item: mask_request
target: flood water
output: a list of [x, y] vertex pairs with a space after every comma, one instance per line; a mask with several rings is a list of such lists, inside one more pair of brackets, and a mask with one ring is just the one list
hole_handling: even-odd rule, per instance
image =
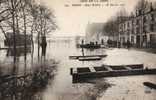
[[130, 49], [119, 49], [115, 48], [92, 50], [84, 50], [84, 55], [95, 54], [107, 54], [108, 56], [99, 61], [90, 61], [84, 62], [69, 59], [69, 56], [77, 55], [81, 55], [83, 54], [81, 49], [76, 48], [73, 38], [70, 42], [48, 42], [46, 56], [38, 55], [37, 50], [35, 45], [34, 53], [27, 53], [26, 58], [21, 52], [16, 58], [15, 62], [12, 55], [11, 57], [11, 52], [7, 52], [6, 50], [1, 50], [0, 53], [1, 57], [0, 62], [0, 74], [3, 75], [9, 74], [12, 75], [16, 75], [29, 76], [25, 78], [10, 78], [13, 80], [8, 82], [0, 84], [0, 100], [59, 100], [116, 100], [156, 100], [156, 91], [145, 87], [142, 83], [146, 81], [156, 83], [156, 76], [152, 75], [136, 76], [123, 77], [105, 78], [91, 80], [87, 82], [83, 83], [75, 83], [77, 84], [72, 83], [72, 78], [70, 74], [70, 67], [84, 67], [99, 66], [102, 64], [116, 65], [129, 64], [139, 64], [143, 63], [144, 65], [152, 68], [156, 67], [155, 58], [156, 60], [156, 54], [148, 53], [147, 52]]

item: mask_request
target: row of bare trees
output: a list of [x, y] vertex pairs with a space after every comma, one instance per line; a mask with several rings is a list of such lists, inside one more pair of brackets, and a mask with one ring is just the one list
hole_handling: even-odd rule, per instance
[[125, 20], [126, 16], [128, 16], [127, 11], [126, 13], [125, 9], [122, 9], [122, 10], [116, 13], [116, 15], [111, 17], [104, 25], [103, 30], [105, 35], [114, 37], [118, 35], [119, 31], [118, 33], [119, 25], [120, 22]]
[[25, 38], [25, 50], [27, 47], [26, 35], [28, 34], [32, 36], [32, 44], [34, 44], [33, 40], [33, 36], [37, 36], [38, 44], [40, 44], [40, 39], [43, 35], [44, 36], [57, 28], [57, 26], [55, 22], [55, 17], [52, 11], [44, 5], [38, 4], [37, 3], [35, 0], [0, 0], [0, 25], [1, 33], [3, 33], [7, 41], [8, 37], [7, 36], [7, 32], [11, 32], [13, 35], [14, 49], [16, 49], [16, 34], [24, 34]]

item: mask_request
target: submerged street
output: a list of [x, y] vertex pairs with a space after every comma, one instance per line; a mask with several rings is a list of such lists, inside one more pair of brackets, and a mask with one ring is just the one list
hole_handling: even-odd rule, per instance
[[8, 74], [13, 76], [16, 75], [28, 75], [28, 77], [20, 79], [18, 78], [11, 78], [12, 81], [0, 83], [0, 99], [5, 100], [105, 100], [103, 99], [110, 100], [155, 100], [156, 90], [149, 89], [143, 85], [143, 82], [150, 81], [148, 82], [156, 83], [156, 76], [154, 75], [129, 76], [125, 77], [101, 78], [99, 79], [89, 80], [84, 83], [72, 83], [72, 78], [70, 74], [70, 67], [88, 67], [99, 66], [103, 64], [113, 65], [136, 64], [144, 64], [145, 67], [152, 68], [156, 68], [156, 64], [155, 60], [156, 58], [156, 54], [148, 52], [136, 50], [131, 48], [132, 49], [116, 48], [104, 48], [93, 50], [84, 50], [84, 55], [103, 54], [107, 54], [107, 56], [101, 60], [97, 61], [83, 61], [73, 60], [69, 59], [69, 56], [78, 55], [82, 55], [82, 50], [79, 48], [77, 48], [73, 37], [69, 42], [48, 42], [47, 47], [46, 56], [39, 55], [38, 57], [36, 46], [35, 45], [34, 53], [29, 52], [25, 58], [21, 51], [19, 55], [17, 55], [15, 63], [13, 60], [13, 56], [9, 55], [12, 53], [8, 53], [7, 50], [1, 50], [0, 53], [1, 57], [0, 62], [0, 75], [6, 75]]
[[156, 100], [156, 0], [84, 0], [0, 0], [0, 100]]

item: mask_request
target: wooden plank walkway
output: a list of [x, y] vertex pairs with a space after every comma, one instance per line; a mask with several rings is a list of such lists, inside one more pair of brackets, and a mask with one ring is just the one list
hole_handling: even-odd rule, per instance
[[139, 75], [154, 74], [156, 74], [156, 68], [154, 69], [150, 69], [144, 68], [143, 64], [137, 64], [135, 65], [119, 65], [115, 66], [109, 65], [106, 66], [104, 65], [97, 67], [88, 67], [82, 68], [84, 67], [78, 68], [71, 68], [71, 72], [72, 78], [74, 83], [77, 82], [88, 79], [96, 78], [107, 77], [115, 77], [124, 76]]

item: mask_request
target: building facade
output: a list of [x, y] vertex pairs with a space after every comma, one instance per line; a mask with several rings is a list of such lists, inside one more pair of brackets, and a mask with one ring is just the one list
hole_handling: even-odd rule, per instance
[[153, 8], [151, 3], [151, 6], [143, 10], [141, 9], [136, 10], [135, 15], [130, 16], [127, 20], [124, 21], [119, 24], [119, 40], [121, 43], [122, 44], [128, 42], [126, 41], [130, 41], [130, 42], [133, 46], [140, 47], [156, 47], [156, 9]]

